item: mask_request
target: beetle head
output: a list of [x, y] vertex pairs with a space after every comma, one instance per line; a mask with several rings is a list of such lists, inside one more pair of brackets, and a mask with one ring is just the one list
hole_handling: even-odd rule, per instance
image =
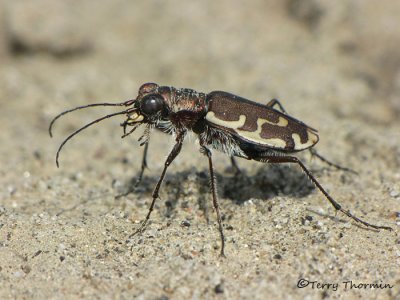
[[139, 123], [144, 123], [153, 124], [167, 116], [168, 110], [168, 106], [163, 96], [158, 91], [159, 86], [154, 83], [146, 83], [141, 86], [136, 100], [132, 103], [133, 105], [131, 109], [127, 111], [127, 119], [124, 123], [120, 124], [125, 127], [128, 126], [135, 126]]

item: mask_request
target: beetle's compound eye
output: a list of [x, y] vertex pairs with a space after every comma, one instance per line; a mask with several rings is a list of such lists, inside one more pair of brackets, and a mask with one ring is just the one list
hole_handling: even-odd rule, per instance
[[154, 94], [156, 95], [149, 95], [144, 97], [141, 102], [141, 112], [146, 115], [149, 116], [153, 115], [161, 111], [164, 107], [164, 101], [161, 95]]

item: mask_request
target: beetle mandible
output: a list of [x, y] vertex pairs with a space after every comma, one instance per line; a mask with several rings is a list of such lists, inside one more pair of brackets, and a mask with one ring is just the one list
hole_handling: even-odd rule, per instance
[[[140, 86], [137, 98], [119, 103], [98, 103], [81, 106], [65, 111], [55, 117], [50, 123], [49, 132], [52, 137], [52, 128], [56, 120], [70, 112], [85, 108], [99, 106], [118, 106], [125, 107], [122, 111], [104, 116], [91, 122], [69, 135], [59, 146], [56, 156], [56, 163], [59, 167], [59, 154], [63, 147], [70, 139], [83, 130], [103, 120], [119, 115], [125, 115], [126, 119], [121, 125], [123, 129], [123, 138], [131, 134], [141, 125], [146, 125], [143, 135], [139, 139], [144, 146], [146, 155], [151, 130], [155, 128], [175, 137], [175, 143], [165, 162], [163, 170], [152, 194], [152, 200], [146, 217], [134, 234], [142, 232], [146, 225], [159, 195], [159, 191], [169, 166], [180, 153], [186, 135], [190, 130], [197, 135], [201, 152], [208, 158], [211, 190], [214, 208], [216, 212], [221, 242], [220, 256], [224, 256], [225, 241], [216, 188], [216, 178], [214, 172], [211, 148], [220, 151], [231, 156], [268, 163], [288, 163], [297, 164], [337, 211], [340, 211], [357, 222], [371, 228], [378, 229], [392, 230], [391, 227], [374, 225], [357, 217], [344, 208], [331, 197], [302, 162], [292, 154], [308, 149], [311, 153], [327, 163], [340, 169], [349, 170], [329, 162], [312, 149], [319, 140], [317, 131], [287, 114], [280, 102], [274, 98], [265, 105], [260, 104], [226, 92], [214, 91], [207, 94], [184, 88], [179, 89], [167, 86], [160, 86], [155, 83], [147, 83]], [[143, 173], [145, 162], [144, 156], [140, 178]]]

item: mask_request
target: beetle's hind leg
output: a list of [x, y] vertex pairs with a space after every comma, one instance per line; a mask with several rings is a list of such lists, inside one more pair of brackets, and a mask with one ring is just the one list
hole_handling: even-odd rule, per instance
[[282, 113], [287, 114], [286, 110], [284, 109], [282, 105], [278, 99], [274, 98], [275, 99], [272, 99], [265, 105], [272, 108], [277, 105]]
[[323, 193], [325, 197], [332, 205], [337, 211], [340, 211], [355, 221], [364, 225], [365, 226], [370, 227], [375, 229], [379, 229], [392, 230], [391, 227], [384, 226], [380, 226], [369, 223], [357, 217], [350, 213], [350, 211], [343, 209], [341, 205], [332, 198], [325, 190], [312, 174], [298, 158], [293, 156], [275, 155], [266, 154], [268, 155], [263, 155], [252, 157], [252, 159], [263, 162], [270, 163], [293, 163], [298, 164], [308, 177], [319, 190]]
[[125, 197], [130, 194], [136, 191], [137, 187], [138, 187], [142, 180], [145, 169], [148, 167], [147, 163], [147, 159], [149, 143], [148, 141], [144, 146], [143, 155], [141, 165], [141, 169], [138, 176], [133, 177], [130, 181], [128, 189], [126, 192], [119, 194], [115, 196], [115, 199], [118, 199], [122, 197]]
[[335, 168], [335, 169], [340, 170], [358, 175], [359, 174], [355, 171], [351, 169], [337, 164], [330, 161], [318, 153], [315, 149], [311, 148], [309, 148], [310, 153], [312, 157], [316, 157], [329, 166]]
[[[316, 157], [329, 166], [339, 170], [352, 173], [357, 175], [359, 174], [355, 171], [351, 169], [332, 162], [327, 159], [318, 153], [315, 149], [311, 148], [309, 148], [310, 153], [312, 157]], [[279, 100], [274, 98], [269, 101], [269, 102], [265, 105], [269, 107], [274, 108], [274, 106], [278, 106], [280, 111], [285, 114], [287, 114], [286, 110], [284, 108], [280, 102]]]

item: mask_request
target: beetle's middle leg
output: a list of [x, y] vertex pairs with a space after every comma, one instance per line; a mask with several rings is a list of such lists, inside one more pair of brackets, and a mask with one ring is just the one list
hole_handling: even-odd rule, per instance
[[212, 159], [212, 152], [206, 147], [202, 145], [201, 148], [201, 152], [207, 156], [208, 158], [209, 164], [210, 180], [210, 184], [213, 200], [213, 205], [216, 212], [219, 229], [221, 241], [221, 248], [220, 255], [225, 258], [224, 249], [225, 243], [225, 239], [223, 231], [222, 220], [221, 218], [219, 206], [217, 192], [216, 180], [214, 172], [213, 164]]
[[115, 196], [115, 199], [118, 199], [122, 197], [125, 197], [135, 191], [141, 182], [142, 180], [145, 169], [148, 167], [147, 162], [147, 158], [149, 145], [149, 141], [144, 146], [143, 155], [141, 165], [141, 169], [138, 176], [132, 178], [130, 181], [128, 189], [125, 193], [122, 193]]
[[357, 217], [350, 213], [350, 211], [343, 209], [340, 204], [333, 199], [325, 190], [311, 173], [300, 160], [296, 157], [292, 156], [270, 155], [263, 155], [257, 156], [252, 158], [261, 162], [272, 163], [295, 163], [299, 165], [309, 178], [319, 190], [323, 193], [326, 198], [332, 205], [337, 211], [340, 211], [355, 221], [364, 225], [364, 226], [371, 227], [375, 229], [379, 229], [392, 230], [392, 227], [374, 225], [367, 222]]

